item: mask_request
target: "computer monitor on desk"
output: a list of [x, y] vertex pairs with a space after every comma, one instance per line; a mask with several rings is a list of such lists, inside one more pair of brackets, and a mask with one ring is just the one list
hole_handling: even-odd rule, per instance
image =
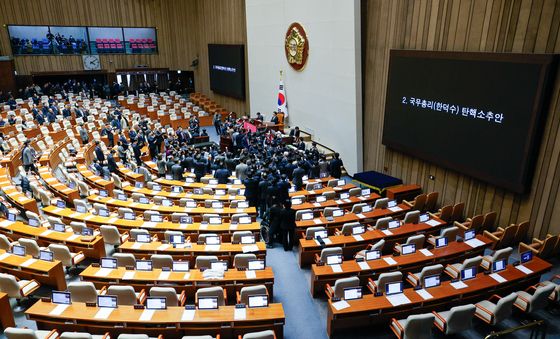
[[381, 256], [381, 252], [378, 250], [367, 250], [365, 253], [365, 260], [367, 261], [379, 259]]
[[198, 300], [198, 308], [202, 310], [218, 309], [218, 298], [216, 297], [199, 297]]
[[386, 295], [391, 295], [395, 294], [402, 293], [403, 289], [403, 282], [390, 282], [385, 285], [385, 289]]
[[117, 259], [115, 258], [107, 257], [103, 257], [105, 258], [101, 258], [100, 263], [101, 268], [114, 269], [116, 269], [118, 265], [117, 264]]
[[248, 297], [248, 307], [251, 308], [268, 307], [268, 297], [265, 293], [261, 295], [252, 295]]
[[344, 291], [344, 299], [346, 300], [350, 300], [361, 299], [362, 297], [362, 287], [351, 287], [349, 288], [345, 288]]
[[402, 245], [401, 248], [401, 254], [404, 255], [412, 254], [416, 252], [416, 245], [414, 244], [409, 244], [407, 245]]
[[56, 291], [52, 291], [51, 298], [52, 303], [57, 304], [70, 305], [71, 303], [71, 296], [70, 292]]
[[506, 269], [507, 263], [506, 259], [502, 259], [500, 260], [494, 261], [492, 265], [492, 272], [496, 273], [502, 271]]
[[117, 296], [105, 295], [99, 295], [97, 298], [97, 306], [103, 308], [117, 308], [118, 306], [118, 301]]
[[424, 282], [423, 287], [427, 289], [428, 288], [440, 286], [441, 282], [441, 280], [440, 275], [432, 275], [424, 277]]
[[146, 309], [153, 310], [165, 310], [167, 307], [166, 302], [166, 298], [164, 297], [147, 297], [146, 302]]
[[477, 268], [475, 267], [471, 267], [461, 270], [461, 280], [464, 281], [472, 279], [476, 277], [477, 272]]
[[343, 261], [342, 255], [338, 254], [333, 254], [335, 255], [328, 255], [326, 259], [327, 259], [326, 265], [338, 265], [342, 263]]

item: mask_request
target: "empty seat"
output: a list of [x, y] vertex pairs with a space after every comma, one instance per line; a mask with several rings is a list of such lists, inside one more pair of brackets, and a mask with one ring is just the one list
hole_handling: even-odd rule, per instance
[[382, 251], [385, 244], [385, 240], [383, 239], [381, 239], [374, 244], [372, 244], [368, 245], [368, 248], [364, 250], [362, 250], [356, 253], [355, 258], [364, 258], [367, 250], [377, 250]]
[[117, 266], [120, 267], [134, 267], [136, 259], [132, 253], [114, 253], [112, 257], [116, 259], [117, 259]]
[[218, 286], [215, 286], [211, 287], [201, 288], [196, 291], [195, 298], [197, 305], [198, 303], [198, 299], [201, 297], [217, 297], [218, 299], [218, 306], [224, 306], [226, 297], [225, 296], [225, 291], [222, 287]]
[[484, 236], [493, 240], [494, 242], [492, 249], [499, 249], [505, 247], [511, 246], [512, 245], [518, 230], [520, 226], [513, 224], [504, 228], [500, 227], [495, 231], [491, 232], [484, 230]]
[[247, 333], [243, 335], [242, 339], [276, 339], [276, 337], [274, 331], [270, 330], [266, 330], [264, 331]]
[[66, 245], [58, 244], [49, 244], [48, 248], [53, 254], [54, 259], [60, 261], [62, 265], [68, 268], [74, 266], [76, 266], [85, 259], [85, 255], [81, 251], [77, 253], [72, 253]]
[[316, 263], [318, 262], [327, 263], [327, 258], [332, 255], [343, 255], [343, 251], [341, 247], [330, 247], [328, 248], [323, 248], [320, 253], [320, 255], [315, 254], [316, 258], [315, 256]]
[[407, 277], [407, 281], [413, 286], [420, 286], [424, 289], [424, 278], [428, 276], [435, 275], [440, 275], [444, 268], [442, 264], [435, 264], [437, 265], [424, 266], [420, 272], [415, 273], [409, 272]]
[[414, 315], [409, 316], [405, 319], [398, 320], [394, 318], [391, 321], [390, 327], [391, 329], [399, 339], [403, 338], [427, 339], [432, 338], [432, 334], [431, 330], [434, 320], [435, 316], [431, 313], [422, 314]]
[[424, 247], [425, 237], [423, 234], [418, 234], [420, 235], [415, 235], [408, 237], [405, 243], [406, 244], [402, 244], [396, 243], [394, 247], [394, 251], [400, 253], [402, 253], [402, 246], [407, 245], [413, 244], [415, 245], [415, 249], [418, 250]]
[[[513, 305], [517, 297], [517, 293], [512, 293], [507, 296], [501, 297], [497, 295], [493, 295], [489, 300], [484, 300], [476, 304], [475, 303], [476, 309], [475, 314], [478, 318], [491, 325], [495, 325], [508, 318], [512, 313]], [[495, 303], [492, 301], [498, 301]]]
[[403, 203], [407, 205], [413, 210], [424, 211], [426, 202], [427, 200], [427, 195], [425, 194], [421, 194], [417, 196], [416, 196], [414, 200], [415, 201], [411, 201], [403, 200]]
[[15, 276], [8, 274], [0, 273], [0, 291], [7, 294], [10, 298], [14, 298], [19, 301], [19, 300], [28, 296], [38, 289], [41, 285], [35, 280], [18, 280]]
[[462, 270], [472, 267], [479, 267], [482, 261], [482, 256], [475, 256], [477, 257], [469, 258], [465, 259], [462, 263], [458, 263], [452, 264], [447, 265], [445, 269], [445, 273], [449, 275], [452, 279], [456, 279], [459, 278]]
[[97, 303], [97, 297], [99, 294], [93, 283], [89, 282], [80, 281], [78, 282], [73, 282], [69, 283], [67, 289], [71, 294], [71, 298], [73, 302], [91, 303]]
[[385, 286], [387, 283], [396, 282], [402, 281], [403, 276], [402, 273], [397, 271], [398, 272], [391, 272], [381, 273], [375, 281], [370, 278], [368, 280], [368, 287], [372, 293], [383, 292], [385, 291]]
[[511, 247], [509, 247], [495, 251], [492, 255], [488, 255], [484, 256], [482, 260], [481, 265], [485, 270], [489, 270], [492, 268], [492, 264], [496, 261], [500, 260], [505, 259], [507, 264], [508, 259], [511, 254], [513, 250]]
[[253, 260], [258, 259], [256, 255], [252, 253], [239, 253], [241, 254], [236, 254], [234, 257], [233, 266], [236, 268], [241, 268], [243, 269], [248, 267], [249, 260]]
[[151, 297], [165, 297], [167, 301], [167, 306], [184, 306], [185, 301], [186, 299], [185, 295], [185, 291], [182, 291], [181, 294], [177, 294], [174, 288], [170, 287], [152, 287], [149, 292]]
[[384, 209], [388, 208], [388, 206], [389, 198], [380, 198], [375, 201], [373, 208], [376, 209]]
[[135, 228], [133, 229], [131, 229], [129, 235], [130, 233], [130, 239], [133, 241], [137, 241], [138, 234], [139, 235], [146, 235], [150, 236], [150, 235], [149, 231], [145, 229]]
[[362, 211], [363, 207], [367, 206], [367, 203], [357, 203], [352, 206], [351, 213], [357, 214], [362, 213]]
[[336, 280], [332, 288], [328, 282], [325, 286], [325, 292], [329, 298], [334, 298], [332, 297], [343, 299], [344, 297], [344, 291], [346, 288], [359, 287], [360, 285], [360, 279], [356, 276], [353, 277], [343, 278]]
[[37, 243], [34, 239], [23, 238], [19, 238], [18, 240], [19, 244], [25, 248], [25, 253], [34, 257], [38, 257], [40, 253], [40, 250], [44, 250], [46, 248], [42, 247], [39, 247]]
[[145, 291], [141, 290], [140, 292], [136, 292], [132, 286], [114, 285], [110, 285], [107, 290], [107, 295], [112, 295], [117, 296], [117, 301], [118, 305], [128, 305], [143, 304], [146, 297]]
[[265, 285], [257, 285], [253, 286], [246, 286], [242, 288], [241, 289], [237, 294], [237, 302], [239, 303], [248, 304], [248, 302], [249, 296], [260, 295], [268, 295], [268, 291]]
[[538, 238], [533, 238], [533, 242], [530, 244], [526, 244], [522, 242], [519, 245], [519, 253], [524, 252], [529, 250], [539, 257], [545, 259], [551, 257], [555, 252], [558, 243], [559, 237], [556, 235], [547, 234], [544, 240], [536, 239]]
[[452, 227], [448, 227], [441, 230], [439, 236], [430, 236], [428, 239], [428, 243], [433, 246], [435, 246], [436, 242], [437, 239], [442, 238], [447, 238], [449, 243], [455, 241], [459, 232], [459, 227], [455, 226], [450, 226]]
[[305, 232], [305, 235], [306, 239], [314, 239], [315, 237], [315, 233], [318, 232], [325, 231], [326, 229], [325, 227], [321, 226], [316, 226], [314, 227], [308, 227]]
[[439, 312], [432, 312], [435, 316], [434, 323], [439, 330], [446, 335], [456, 334], [467, 330], [472, 327], [472, 320], [474, 316], [476, 308], [474, 304], [468, 304], [466, 305], [458, 306], [454, 307], [447, 311]]
[[393, 219], [392, 217], [386, 217], [378, 219], [373, 227], [375, 229], [387, 229], [390, 221], [394, 220]]
[[403, 221], [404, 224], [418, 224], [419, 221], [420, 211], [410, 211], [406, 213], [404, 218]]
[[[525, 291], [520, 291], [516, 292], [517, 297], [513, 305], [525, 313], [532, 313], [547, 306], [549, 296], [553, 293], [555, 286], [548, 284], [550, 285], [538, 286], [540, 285], [530, 287]], [[532, 290], [533, 294], [530, 293]]]
[[26, 328], [9, 327], [5, 329], [4, 334], [7, 339], [54, 339], [58, 338], [58, 332], [55, 330], [47, 331], [49, 330], [35, 330]]
[[231, 241], [233, 242], [231, 243], [240, 243], [242, 238], [246, 236], [251, 236], [254, 234], [250, 231], [235, 231], [232, 235]]
[[153, 268], [159, 269], [166, 268], [172, 268], [173, 266], [173, 258], [171, 255], [163, 254], [152, 254], [150, 258], [152, 262]]
[[217, 256], [200, 256], [200, 255], [196, 257], [195, 263], [195, 267], [199, 269], [208, 269], [211, 267], [211, 263], [219, 261]]
[[120, 245], [128, 240], [129, 236], [130, 235], [126, 232], [121, 235], [118, 230], [116, 226], [108, 225], [104, 225], [100, 226], [100, 232], [104, 241], [105, 245], [106, 244], [117, 246]]

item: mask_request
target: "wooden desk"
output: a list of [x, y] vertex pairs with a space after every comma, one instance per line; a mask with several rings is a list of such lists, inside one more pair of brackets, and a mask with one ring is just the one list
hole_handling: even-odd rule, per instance
[[403, 204], [398, 204], [399, 209], [394, 208], [392, 209], [375, 209], [369, 212], [362, 213], [363, 218], [360, 215], [352, 213], [347, 213], [340, 217], [336, 217], [331, 222], [324, 217], [315, 218], [311, 220], [300, 221], [296, 221], [296, 229], [304, 232], [308, 227], [321, 226], [326, 227], [329, 231], [330, 234], [334, 233], [334, 228], [343, 225], [344, 223], [357, 222], [366, 223], [377, 219], [391, 216], [392, 217], [396, 217], [410, 211], [410, 206]]
[[171, 230], [182, 231], [185, 235], [190, 236], [192, 241], [196, 241], [199, 233], [218, 233], [222, 235], [222, 241], [229, 241], [231, 234], [236, 231], [245, 231], [260, 232], [260, 222], [253, 222], [249, 224], [241, 224], [233, 225], [229, 223], [224, 223], [217, 225], [204, 225], [198, 222], [191, 224], [182, 224], [166, 221], [157, 223], [155, 222], [147, 222], [140, 218], [133, 220], [120, 219], [116, 213], [108, 217], [103, 217], [95, 215], [91, 213], [80, 213], [68, 208], [58, 208], [55, 206], [48, 206], [43, 208], [45, 214], [61, 218], [65, 223], [70, 224], [71, 221], [85, 222], [89, 227], [98, 228], [102, 225], [111, 225], [115, 226], [121, 231], [127, 231], [133, 228], [143, 228], [148, 230], [152, 234], [157, 234], [162, 240], [165, 230]]
[[10, 177], [9, 177], [7, 169], [2, 167], [0, 170], [0, 188], [10, 202], [19, 209], [23, 211], [28, 210], [38, 214], [37, 202], [34, 200], [36, 199], [29, 198], [23, 193], [18, 190], [13, 184]]
[[236, 293], [243, 287], [263, 284], [267, 287], [271, 301], [273, 294], [274, 275], [271, 267], [266, 267], [265, 270], [254, 271], [255, 277], [247, 277], [247, 271], [239, 271], [235, 269], [230, 269], [224, 273], [224, 277], [220, 279], [205, 279], [202, 272], [197, 269], [192, 269], [188, 272], [164, 272], [163, 276], [161, 269], [155, 269], [152, 271], [145, 271], [127, 270], [123, 267], [111, 270], [109, 274], [105, 276], [101, 276], [97, 275], [100, 269], [99, 267], [88, 266], [80, 275], [81, 280], [93, 282], [98, 289], [110, 285], [131, 285], [138, 292], [145, 288], [147, 294], [150, 288], [155, 286], [172, 287], [176, 289], [179, 294], [184, 290], [187, 298], [187, 303], [194, 303], [196, 291], [201, 288], [212, 286], [219, 286], [224, 288], [227, 292], [228, 304], [233, 305], [236, 303]]
[[[118, 251], [124, 253], [133, 253], [137, 258], [147, 257], [153, 254], [166, 254], [171, 255], [175, 258], [190, 261], [191, 267], [194, 267], [196, 256], [201, 255], [215, 255], [219, 257], [223, 260], [230, 262], [230, 268], [235, 254], [252, 253], [263, 259], [266, 255], [266, 244], [263, 242], [257, 242], [252, 245], [246, 245], [227, 243], [222, 242], [217, 249], [204, 245], [200, 245], [195, 242], [190, 243], [190, 247], [180, 248], [175, 248], [170, 244], [164, 244], [159, 241], [155, 241], [148, 243], [143, 243], [128, 241], [119, 246]], [[257, 246], [255, 251], [250, 247]]]
[[510, 265], [503, 271], [498, 274], [508, 281], [500, 284], [490, 276], [480, 272], [476, 278], [464, 282], [468, 287], [461, 289], [456, 289], [450, 285], [451, 281], [445, 281], [439, 286], [426, 290], [434, 297], [425, 301], [413, 288], [405, 288], [403, 294], [412, 302], [396, 306], [392, 304], [387, 296], [376, 297], [371, 294], [366, 295], [361, 299], [347, 301], [350, 307], [339, 310], [335, 309], [331, 300], [328, 301], [327, 332], [330, 337], [340, 330], [361, 326], [385, 326], [394, 317], [400, 319], [405, 318], [409, 315], [441, 310], [447, 310], [453, 306], [460, 304], [474, 303], [487, 298], [494, 294], [504, 295], [513, 291], [521, 290], [538, 282], [542, 274], [550, 270], [552, 265], [536, 256], [532, 261], [523, 265], [534, 272], [528, 275]]
[[[362, 269], [359, 263], [354, 260], [346, 260], [341, 264], [342, 272], [337, 273], [333, 272], [332, 267], [327, 265], [319, 266], [313, 263], [311, 273], [311, 293], [314, 297], [318, 295], [324, 296], [324, 288], [327, 283], [333, 286], [337, 279], [355, 276], [359, 277], [362, 285], [366, 285], [369, 278], [375, 279], [381, 273], [393, 271], [401, 271], [406, 276], [406, 272], [420, 272], [423, 266], [438, 264], [444, 264], [461, 262], [466, 258], [474, 257], [483, 254], [485, 249], [491, 245], [493, 241], [479, 234], [476, 238], [483, 242], [483, 245], [474, 248], [463, 242], [450, 242], [448, 246], [440, 248], [434, 248], [429, 250], [433, 255], [427, 256], [418, 250], [415, 254], [395, 256], [393, 254], [385, 255], [378, 260], [363, 262], [370, 268]], [[387, 263], [384, 258], [392, 258], [397, 263], [393, 264]]]
[[85, 164], [77, 164], [76, 167], [78, 171], [82, 176], [85, 182], [90, 186], [97, 189], [107, 190], [108, 194], [111, 196], [114, 188], [114, 184], [113, 181], [106, 180], [93, 173], [91, 170], [89, 170]]
[[230, 217], [234, 214], [241, 213], [246, 213], [255, 218], [256, 214], [256, 207], [242, 208], [241, 209], [225, 207], [222, 209], [218, 209], [201, 207], [189, 208], [176, 205], [172, 206], [167, 206], [151, 204], [134, 203], [131, 199], [124, 201], [108, 197], [105, 198], [97, 195], [90, 195], [87, 200], [93, 203], [95, 202], [104, 204], [110, 209], [116, 210], [120, 207], [125, 207], [130, 208], [137, 213], [143, 213], [146, 211], [158, 211], [164, 215], [169, 215], [173, 213], [187, 213], [191, 216], [196, 218], [198, 215], [200, 220], [203, 214], [217, 214], [224, 218]]
[[133, 309], [133, 306], [120, 306], [111, 313], [108, 319], [94, 319], [99, 307], [88, 307], [83, 303], [74, 303], [70, 305], [59, 315], [48, 314], [58, 305], [47, 302], [38, 301], [25, 312], [28, 319], [36, 321], [38, 329], [47, 329], [58, 328], [61, 332], [68, 331], [84, 331], [94, 334], [103, 334], [108, 331], [114, 337], [121, 333], [141, 333], [155, 336], [162, 334], [167, 338], [180, 338], [185, 335], [219, 333], [221, 338], [235, 338], [248, 332], [255, 332], [269, 329], [274, 330], [277, 338], [283, 338], [283, 326], [285, 322], [284, 310], [281, 304], [270, 304], [268, 308], [247, 309], [246, 320], [235, 320], [234, 315], [235, 306], [224, 306], [216, 310], [196, 310], [193, 320], [183, 320], [183, 314], [185, 310], [183, 307], [169, 307], [165, 310], [155, 311], [150, 320], [139, 320], [144, 310]]
[[12, 222], [0, 217], [0, 233], [4, 234], [12, 239], [16, 240], [21, 237], [35, 239], [40, 246], [47, 246], [52, 243], [64, 244], [69, 247], [71, 252], [77, 252], [82, 251], [85, 256], [93, 258], [100, 258], [106, 255], [103, 239], [100, 235], [95, 236], [92, 240], [87, 237], [77, 236], [70, 232], [59, 232], [53, 231], [45, 227], [36, 227], [30, 226], [21, 222]]
[[356, 196], [350, 197], [346, 199], [333, 199], [327, 200], [323, 202], [305, 202], [301, 204], [297, 205], [292, 205], [292, 209], [297, 210], [310, 209], [316, 211], [321, 211], [326, 207], [350, 208], [355, 204], [362, 203], [366, 203], [371, 204], [376, 200], [381, 197], [375, 193], [371, 193], [370, 195], [364, 197], [360, 196]]
[[302, 195], [307, 197], [308, 198], [323, 194], [323, 193], [330, 192], [334, 192], [340, 194], [341, 192], [345, 192], [348, 191], [353, 188], [356, 188], [356, 186], [352, 184], [345, 184], [347, 185], [336, 187], [325, 187], [321, 189], [315, 190], [301, 190], [289, 193], [290, 197]]
[[230, 188], [234, 188], [241, 189], [245, 188], [243, 184], [215, 184], [217, 185], [206, 184], [199, 182], [195, 182], [189, 183], [184, 181], [160, 178], [158, 178], [153, 181], [160, 184], [163, 186], [182, 186], [186, 190], [191, 190], [195, 188], [203, 188], [205, 187], [215, 189], [222, 189], [226, 190]]
[[368, 245], [376, 242], [382, 239], [385, 239], [384, 251], [387, 252], [392, 250], [394, 243], [399, 242], [403, 242], [410, 236], [422, 233], [427, 235], [438, 232], [443, 227], [447, 225], [442, 219], [433, 219], [440, 223], [436, 226], [432, 226], [426, 223], [412, 224], [405, 224], [397, 228], [383, 231], [379, 230], [369, 230], [359, 236], [349, 236], [339, 235], [329, 236], [325, 242], [325, 246], [321, 246], [316, 239], [308, 240], [303, 238], [299, 240], [299, 247], [300, 267], [304, 267], [314, 262], [315, 254], [319, 254], [323, 248], [332, 247], [342, 247], [343, 253], [345, 259], [350, 259], [359, 251], [365, 249]]
[[56, 260], [52, 262], [35, 259], [31, 255], [21, 256], [15, 255], [8, 253], [3, 250], [0, 250], [0, 270], [5, 273], [8, 273], [22, 279], [28, 280], [35, 279], [43, 285], [48, 285], [56, 288], [56, 290], [66, 290], [66, 286], [65, 274], [61, 262]]
[[79, 190], [70, 188], [65, 184], [61, 183], [52, 173], [52, 169], [50, 167], [42, 166], [39, 170], [40, 177], [44, 180], [48, 188], [57, 196], [61, 198], [67, 202], [65, 203], [72, 205], [74, 199], [80, 199]]
[[138, 188], [131, 186], [127, 186], [123, 188], [124, 192], [129, 194], [136, 193], [141, 193], [148, 197], [148, 198], [158, 196], [165, 197], [171, 200], [175, 200], [175, 203], [178, 204], [178, 200], [185, 198], [196, 200], [198, 200], [199, 205], [204, 203], [205, 200], [215, 200], [222, 201], [225, 205], [229, 205], [230, 201], [235, 200], [246, 200], [245, 196], [241, 195], [221, 195], [199, 194], [194, 194], [190, 191], [180, 193], [176, 193], [164, 190], [159, 191], [155, 191], [147, 188]]
[[422, 193], [421, 186], [416, 184], [410, 184], [408, 185], [401, 185], [390, 187], [386, 189], [386, 196], [390, 199], [396, 199], [399, 203], [403, 200], [412, 200], [418, 195]]
[[9, 327], [15, 327], [15, 323], [8, 295], [6, 293], [0, 292], [0, 323], [2, 327], [2, 329], [5, 329]]

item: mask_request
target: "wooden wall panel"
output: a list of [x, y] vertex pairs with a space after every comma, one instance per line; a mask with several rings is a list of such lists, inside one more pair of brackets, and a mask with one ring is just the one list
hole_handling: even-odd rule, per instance
[[[248, 111], [248, 100], [242, 101], [212, 94], [209, 87], [207, 43], [227, 43], [246, 44], [245, 7], [245, 0], [23, 0], [1, 0], [0, 5], [0, 24], [5, 25], [10, 24], [33, 25], [120, 26], [157, 27], [159, 53], [152, 55], [101, 55], [102, 68], [111, 72], [116, 69], [129, 68], [141, 65], [194, 71], [196, 89], [211, 96], [225, 108], [239, 112]], [[81, 56], [23, 56], [14, 58], [18, 74], [24, 75], [41, 71], [63, 71], [83, 69]], [[3, 27], [0, 31], [0, 53], [8, 56], [11, 52], [7, 29]], [[190, 68], [191, 62], [198, 56], [201, 64], [195, 69]]]
[[[517, 195], [458, 173], [388, 149], [381, 144], [390, 49], [408, 49], [454, 51], [530, 53], [560, 53], [560, 2], [556, 0], [521, 0], [517, 1], [499, 0], [366, 0], [367, 4], [365, 45], [364, 124], [364, 169], [378, 171], [402, 178], [407, 182], [420, 184], [428, 191], [438, 190], [443, 204], [459, 201], [466, 202], [466, 216], [493, 210], [499, 211], [499, 225], [527, 220], [531, 220], [531, 232], [536, 236], [560, 232], [560, 213], [556, 207], [560, 205], [560, 146], [560, 78], [557, 72], [550, 106], [530, 192], [525, 195]], [[435, 175], [435, 181], [428, 179], [429, 175]]]

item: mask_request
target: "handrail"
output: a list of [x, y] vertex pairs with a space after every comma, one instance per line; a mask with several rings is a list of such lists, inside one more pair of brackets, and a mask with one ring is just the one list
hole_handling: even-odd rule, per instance
[[[507, 329], [502, 331], [496, 332], [493, 331], [484, 338], [484, 339], [488, 339], [497, 338], [506, 335], [510, 334], [517, 331], [530, 328], [534, 328], [533, 331], [535, 331], [537, 327], [545, 326], [545, 328], [542, 335], [542, 338], [545, 338], [546, 334], [546, 322], [543, 320], [538, 320], [516, 327]], [[533, 332], [532, 332], [530, 337], [533, 338]], [[536, 339], [536, 334], [535, 337]]]

